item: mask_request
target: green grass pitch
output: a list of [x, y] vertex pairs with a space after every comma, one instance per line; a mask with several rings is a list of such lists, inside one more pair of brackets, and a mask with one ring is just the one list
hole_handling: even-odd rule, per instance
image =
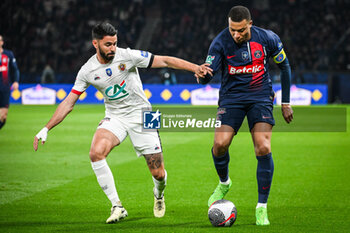
[[[57, 106], [33, 106], [11, 105], [8, 120], [5, 126], [0, 132], [0, 232], [193, 232], [327, 232], [350, 232], [350, 226], [350, 166], [350, 131], [348, 126], [345, 132], [274, 132], [272, 136], [272, 149], [275, 166], [274, 178], [268, 206], [270, 226], [264, 227], [255, 226], [255, 208], [257, 200], [256, 163], [250, 133], [241, 131], [234, 140], [230, 148], [231, 159], [230, 172], [233, 185], [226, 198], [234, 202], [238, 211], [237, 221], [231, 228], [221, 229], [212, 227], [207, 216], [207, 199], [216, 186], [218, 181], [210, 153], [213, 140], [213, 132], [190, 133], [166, 132], [161, 133], [166, 168], [168, 173], [168, 185], [166, 189], [166, 200], [167, 210], [165, 218], [159, 219], [153, 218], [153, 183], [144, 159], [136, 156], [129, 139], [111, 152], [107, 160], [114, 174], [119, 195], [130, 216], [116, 224], [108, 225], [104, 223], [109, 215], [110, 203], [98, 185], [91, 167], [88, 154], [92, 137], [98, 123], [104, 116], [104, 105], [77, 105], [72, 113], [56, 128], [50, 131], [46, 144], [35, 153], [32, 147], [33, 137], [49, 119]], [[347, 106], [347, 122], [350, 122], [349, 110]]]

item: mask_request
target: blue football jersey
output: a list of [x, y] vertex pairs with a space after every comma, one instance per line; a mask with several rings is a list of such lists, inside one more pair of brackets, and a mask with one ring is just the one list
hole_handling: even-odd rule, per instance
[[277, 64], [284, 61], [286, 57], [281, 40], [274, 32], [253, 26], [251, 28], [251, 39], [241, 44], [236, 44], [229, 31], [229, 28], [224, 29], [213, 41], [210, 46], [206, 62], [210, 64], [210, 68], [212, 68], [214, 73], [221, 70], [222, 75], [221, 82], [221, 86], [219, 96], [219, 107], [228, 107], [235, 104], [241, 103], [272, 102], [274, 97], [274, 93], [272, 87], [272, 82], [269, 75], [268, 68], [268, 60], [271, 56]]
[[2, 54], [1, 52], [0, 57], [0, 87], [3, 86], [9, 86], [11, 82], [17, 81], [18, 83], [19, 79], [19, 71], [17, 65], [16, 60], [12, 52], [9, 50], [4, 49]]

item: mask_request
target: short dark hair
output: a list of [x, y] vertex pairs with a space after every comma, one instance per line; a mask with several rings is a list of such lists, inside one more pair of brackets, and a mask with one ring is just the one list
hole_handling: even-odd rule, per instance
[[249, 21], [251, 20], [251, 16], [250, 12], [248, 8], [243, 6], [234, 6], [236, 7], [232, 7], [228, 15], [229, 18], [234, 22], [240, 22], [245, 19], [245, 20]]
[[104, 36], [113, 36], [117, 34], [117, 30], [114, 27], [114, 26], [107, 22], [102, 22], [95, 25], [92, 30], [92, 39], [103, 39]]

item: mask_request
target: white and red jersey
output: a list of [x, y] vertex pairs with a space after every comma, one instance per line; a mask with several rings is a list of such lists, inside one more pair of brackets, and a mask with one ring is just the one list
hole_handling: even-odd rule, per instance
[[133, 111], [145, 108], [150, 108], [151, 105], [144, 93], [137, 67], [144, 68], [151, 67], [153, 60], [153, 55], [146, 51], [135, 50], [129, 49], [117, 48], [114, 59], [109, 64], [101, 64], [97, 59], [97, 55], [92, 56], [81, 68], [77, 76], [72, 92], [79, 95], [83, 93], [90, 85], [92, 85], [103, 94], [106, 110], [106, 115], [114, 114], [113, 115], [127, 114]]

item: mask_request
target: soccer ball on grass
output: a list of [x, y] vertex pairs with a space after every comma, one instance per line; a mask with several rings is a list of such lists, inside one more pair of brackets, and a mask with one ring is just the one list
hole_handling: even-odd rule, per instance
[[222, 200], [215, 201], [209, 208], [208, 212], [208, 216], [210, 221], [213, 226], [217, 227], [221, 226], [225, 227], [229, 227], [232, 226], [235, 221], [237, 217], [237, 210], [234, 204], [230, 201], [222, 199]]

